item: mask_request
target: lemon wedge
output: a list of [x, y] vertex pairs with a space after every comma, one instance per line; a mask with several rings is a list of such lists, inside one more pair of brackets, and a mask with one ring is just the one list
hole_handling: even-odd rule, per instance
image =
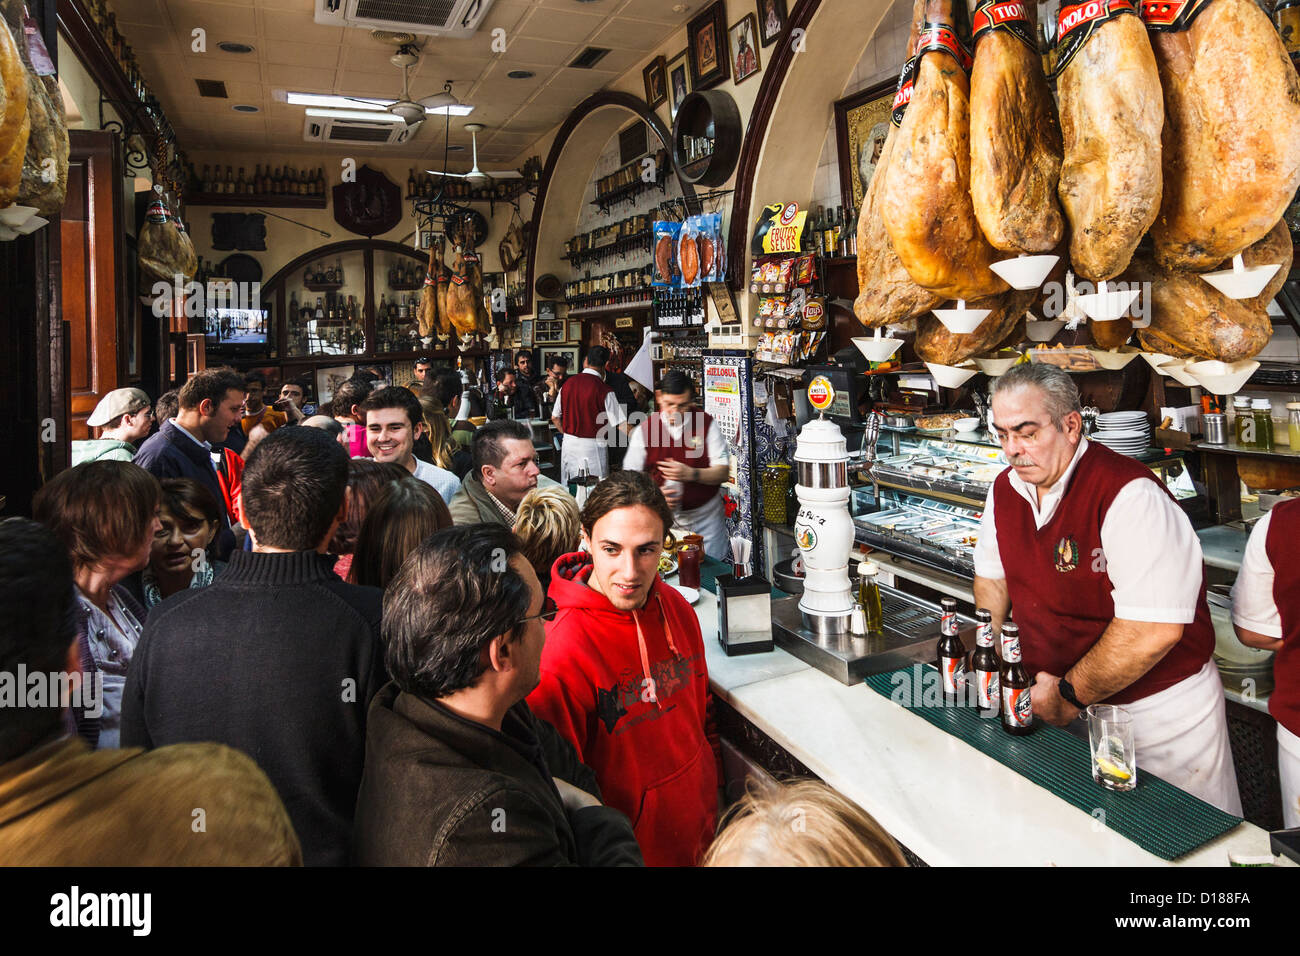
[[1098, 757], [1097, 762], [1099, 769], [1108, 776], [1116, 780], [1125, 781], [1131, 779], [1131, 775], [1122, 765], [1117, 764], [1106, 758]]

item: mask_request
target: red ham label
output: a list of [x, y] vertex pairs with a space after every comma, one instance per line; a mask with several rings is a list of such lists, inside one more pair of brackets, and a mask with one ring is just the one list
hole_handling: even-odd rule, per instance
[[1038, 52], [1036, 39], [1024, 5], [1017, 0], [980, 0], [973, 15], [973, 34], [972, 41], [975, 45], [985, 35], [993, 31], [1001, 30], [1011, 33], [1024, 42], [1036, 53]]
[[939, 51], [946, 52], [958, 61], [964, 71], [969, 73], [972, 62], [972, 58], [950, 25], [938, 23], [926, 23], [921, 32], [916, 47], [915, 59], [919, 62], [924, 54], [931, 51]]
[[896, 89], [896, 94], [891, 109], [891, 122], [895, 127], [900, 126], [910, 100], [912, 93], [916, 62], [916, 57], [911, 57], [903, 64]]
[[1139, 15], [1132, 0], [1088, 0], [1082, 3], [1063, 4], [1058, 12], [1055, 75], [1062, 73], [1089, 38], [1107, 22], [1125, 14]]

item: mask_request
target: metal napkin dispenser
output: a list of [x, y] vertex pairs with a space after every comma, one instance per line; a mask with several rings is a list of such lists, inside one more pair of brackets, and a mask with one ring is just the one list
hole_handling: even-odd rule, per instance
[[738, 578], [734, 575], [718, 575], [716, 582], [718, 621], [718, 639], [727, 655], [732, 656], [773, 651], [771, 583], [760, 575]]

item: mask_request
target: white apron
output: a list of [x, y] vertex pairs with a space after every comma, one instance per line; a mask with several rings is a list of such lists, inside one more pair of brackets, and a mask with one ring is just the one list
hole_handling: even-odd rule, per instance
[[691, 531], [703, 537], [703, 550], [706, 555], [722, 561], [731, 562], [730, 544], [725, 519], [725, 508], [722, 496], [719, 492], [709, 501], [697, 508], [675, 512], [675, 526]]
[[593, 438], [586, 438], [565, 434], [562, 439], [560, 470], [561, 474], [561, 484], [566, 484], [573, 478], [579, 477], [582, 473], [584, 461], [586, 461], [588, 473], [602, 480], [608, 475], [608, 446], [604, 441]]
[[1140, 784], [1143, 770], [1152, 773], [1226, 812], [1241, 816], [1242, 811], [1228, 735], [1223, 688], [1215, 665], [1211, 659], [1194, 675], [1157, 693], [1122, 706], [1132, 715], [1136, 756]]
[[1279, 723], [1277, 727], [1278, 757], [1284, 825], [1287, 829], [1300, 827], [1300, 738], [1293, 734]]

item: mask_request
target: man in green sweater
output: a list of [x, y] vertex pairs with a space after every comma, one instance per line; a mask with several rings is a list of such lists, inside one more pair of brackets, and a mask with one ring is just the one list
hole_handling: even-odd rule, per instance
[[523, 499], [533, 488], [551, 486], [557, 483], [540, 474], [531, 429], [525, 423], [503, 418], [482, 426], [475, 432], [472, 445], [472, 467], [448, 505], [454, 525], [466, 525], [484, 522], [513, 527], [516, 512]]
[[136, 388], [121, 388], [109, 392], [103, 397], [87, 420], [87, 426], [102, 428], [99, 439], [78, 440], [71, 443], [71, 462], [74, 466], [88, 461], [108, 460], [133, 461], [139, 442], [149, 435], [153, 422], [152, 404], [146, 393]]

